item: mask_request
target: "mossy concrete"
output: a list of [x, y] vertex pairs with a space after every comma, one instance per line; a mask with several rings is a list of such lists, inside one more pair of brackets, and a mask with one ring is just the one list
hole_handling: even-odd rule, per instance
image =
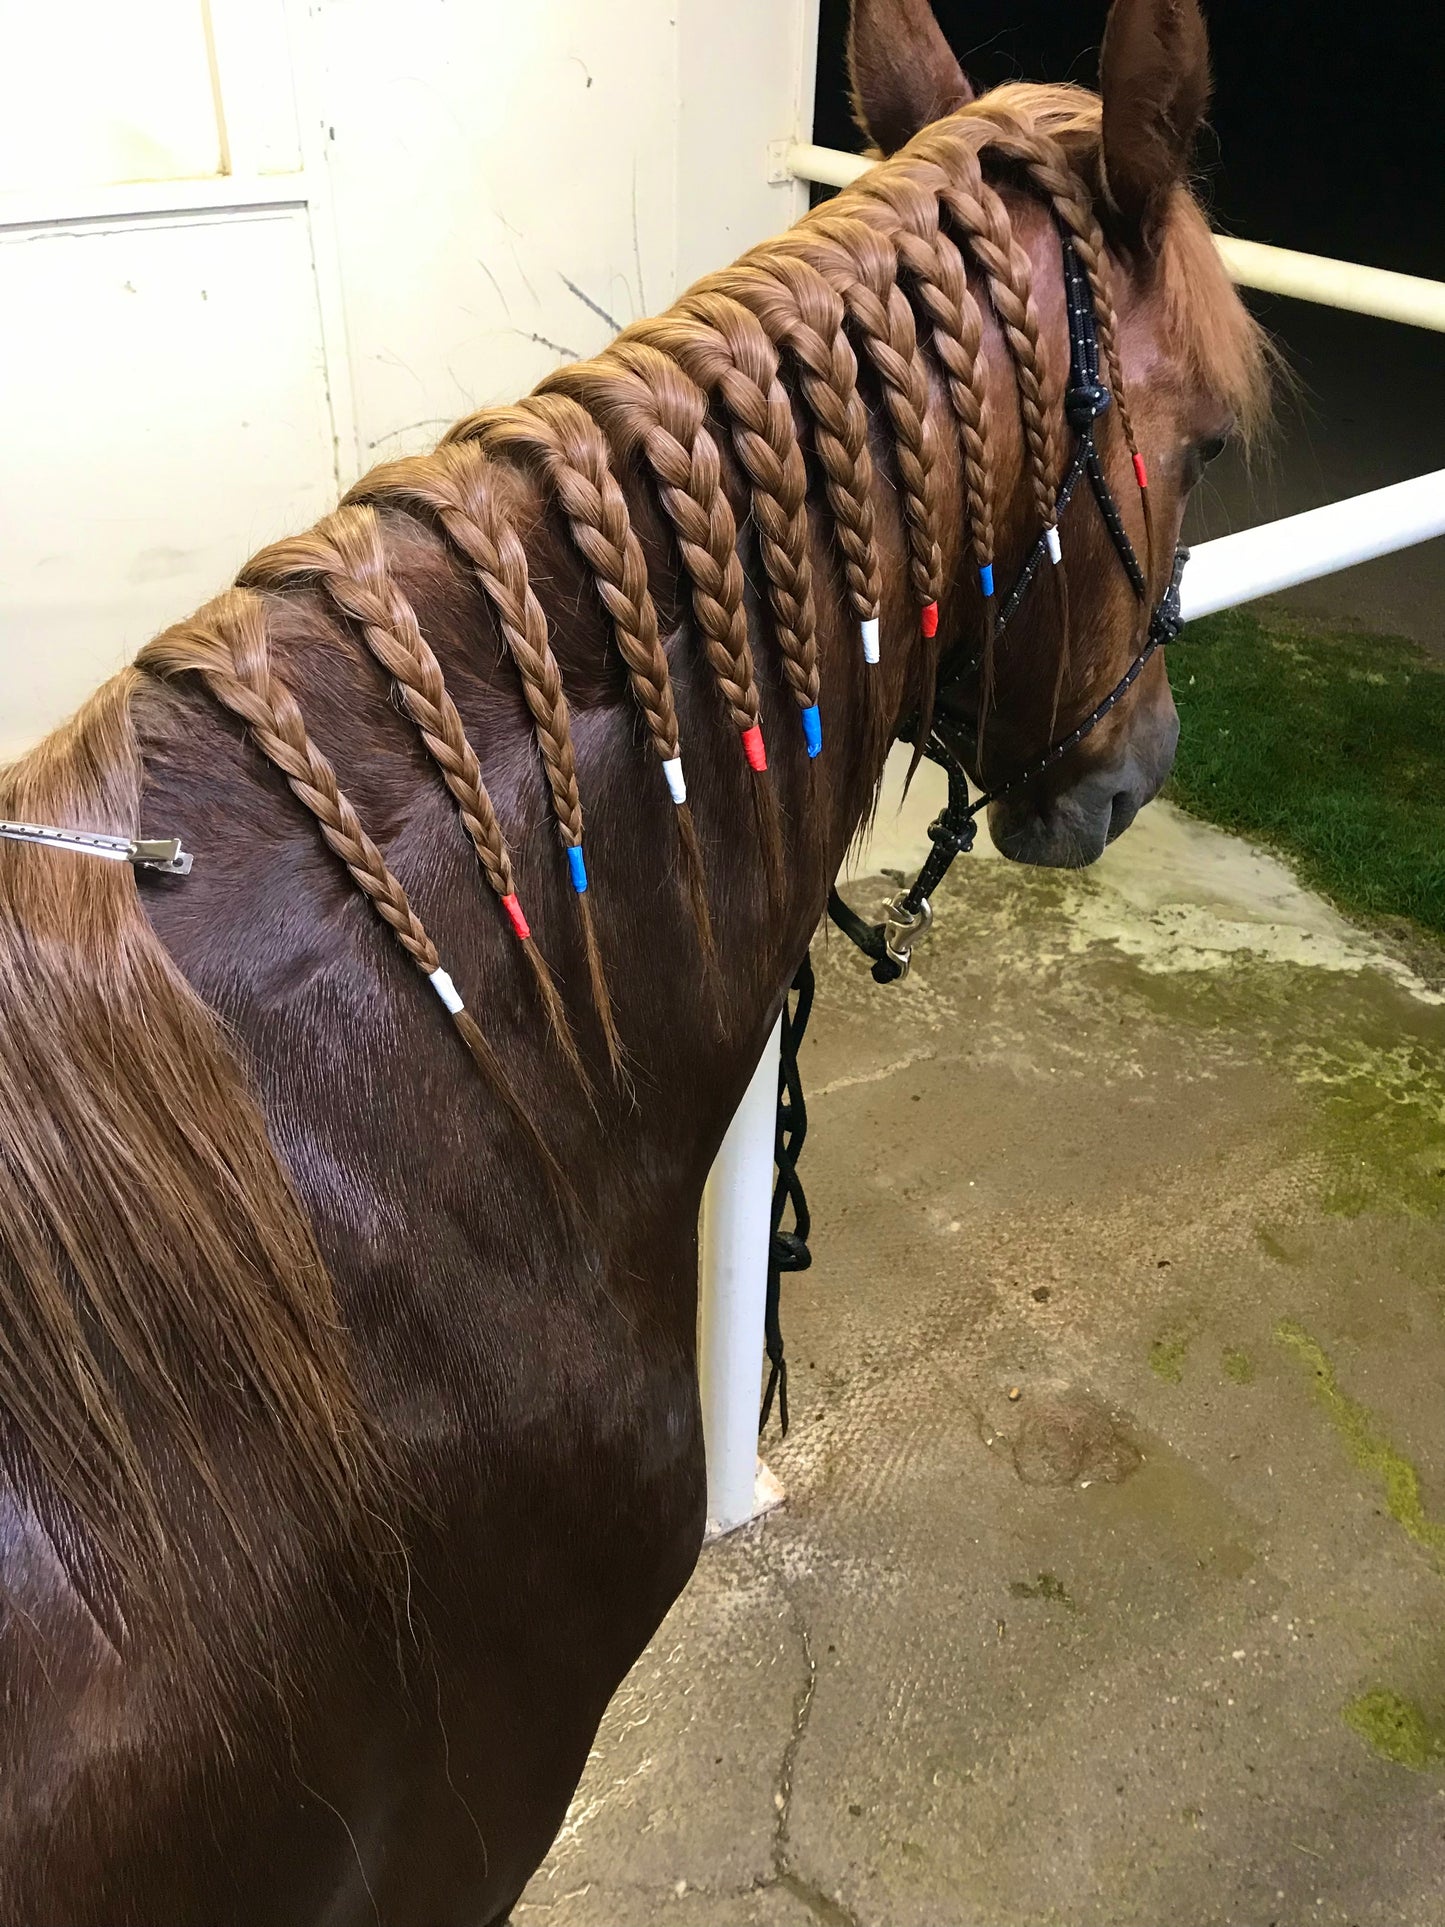
[[1345, 1722], [1383, 1758], [1421, 1772], [1445, 1759], [1445, 1733], [1431, 1723], [1420, 1708], [1397, 1693], [1380, 1688], [1349, 1703], [1344, 1710]]
[[1383, 1436], [1379, 1419], [1342, 1389], [1334, 1365], [1321, 1346], [1293, 1320], [1281, 1321], [1275, 1336], [1313, 1376], [1318, 1399], [1339, 1433], [1351, 1460], [1360, 1470], [1378, 1481], [1389, 1514], [1439, 1566], [1445, 1566], [1445, 1525], [1426, 1516], [1419, 1470]]
[[[733, 1927], [1021, 1927], [1264, 1922], [1392, 1927], [1445, 1920], [1445, 977], [1428, 950], [1398, 954], [1342, 921], [1268, 858], [1167, 812], [1152, 809], [1094, 872], [1061, 877], [983, 860], [960, 864], [910, 982], [880, 991], [841, 940], [818, 945], [819, 998], [805, 1057], [812, 1127], [803, 1164], [815, 1217], [814, 1268], [784, 1283], [794, 1425], [764, 1450], [789, 1495], [781, 1512], [706, 1552], [695, 1580], [616, 1700], [557, 1848], [517, 1912], [517, 1925]], [[887, 885], [855, 880], [854, 899], [876, 908]]]

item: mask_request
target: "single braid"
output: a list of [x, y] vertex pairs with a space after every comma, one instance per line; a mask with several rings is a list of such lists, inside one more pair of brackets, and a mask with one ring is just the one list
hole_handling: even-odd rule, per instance
[[375, 508], [352, 503], [337, 510], [307, 534], [274, 543], [251, 558], [238, 579], [238, 586], [282, 590], [294, 584], [315, 580], [339, 612], [357, 625], [370, 651], [396, 683], [405, 707], [452, 796], [479, 861], [520, 942], [555, 1040], [580, 1079], [586, 1077], [554, 979], [528, 928], [517, 897], [512, 860], [474, 749], [467, 736], [435, 655], [423, 637], [412, 606], [398, 588], [388, 566]]
[[936, 445], [929, 410], [928, 376], [919, 347], [913, 310], [897, 281], [898, 263], [894, 247], [864, 220], [833, 212], [828, 204], [812, 219], [778, 238], [773, 247], [797, 254], [823, 275], [842, 300], [875, 371], [892, 428], [909, 545], [910, 574], [917, 599], [924, 608], [937, 603], [943, 591]]
[[678, 304], [689, 313], [697, 296], [718, 294], [755, 314], [775, 348], [790, 354], [798, 366], [802, 396], [814, 424], [814, 446], [824, 474], [825, 491], [843, 557], [849, 595], [859, 620], [876, 621], [880, 614], [882, 577], [875, 536], [867, 412], [857, 389], [857, 362], [845, 332], [843, 302], [820, 273], [799, 257], [766, 250], [698, 284]]
[[297, 699], [271, 662], [264, 598], [240, 585], [221, 594], [189, 620], [165, 632], [142, 651], [137, 666], [167, 678], [195, 671], [212, 697], [244, 723], [267, 759], [285, 776], [294, 794], [315, 819], [323, 838], [422, 975], [438, 990], [472, 1059], [527, 1136], [556, 1186], [566, 1189], [557, 1161], [508, 1079], [499, 1059], [456, 993], [431, 940], [404, 891], [340, 787], [332, 764], [310, 740]]

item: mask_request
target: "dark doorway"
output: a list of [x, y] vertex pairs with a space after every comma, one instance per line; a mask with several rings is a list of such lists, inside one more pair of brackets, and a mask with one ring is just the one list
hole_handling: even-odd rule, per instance
[[[1216, 79], [1212, 125], [1199, 160], [1204, 194], [1217, 226], [1250, 239], [1437, 279], [1445, 278], [1445, 146], [1441, 133], [1445, 78], [1445, 10], [1415, 1], [1218, 0], [1208, 11]], [[1445, 466], [1445, 337], [1277, 299], [1250, 297], [1299, 379], [1299, 394], [1283, 405], [1274, 451], [1249, 474], [1222, 464], [1194, 510], [1195, 535], [1222, 532]], [[1106, 0], [935, 0], [939, 21], [976, 86], [1018, 78], [1095, 82]], [[1445, 647], [1445, 543], [1434, 543], [1298, 592], [1298, 604], [1408, 633]], [[847, 0], [822, 0], [815, 138], [826, 146], [859, 146], [847, 97], [844, 57]]]

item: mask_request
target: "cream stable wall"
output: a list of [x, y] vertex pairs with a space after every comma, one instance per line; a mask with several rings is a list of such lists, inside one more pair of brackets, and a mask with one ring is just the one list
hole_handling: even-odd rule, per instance
[[129, 0], [124, 11], [89, 0], [53, 0], [38, 30], [24, 0], [0, 3], [0, 520], [0, 755], [21, 748], [61, 718], [154, 631], [219, 589], [253, 548], [318, 516], [373, 459], [429, 445], [459, 412], [521, 393], [561, 360], [596, 352], [620, 325], [667, 305], [680, 286], [795, 218], [806, 198], [769, 150], [809, 130], [818, 0], [590, 0]]

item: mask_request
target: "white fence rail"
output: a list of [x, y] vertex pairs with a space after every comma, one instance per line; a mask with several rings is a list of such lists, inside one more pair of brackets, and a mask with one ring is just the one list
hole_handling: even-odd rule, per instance
[[[1223, 236], [1216, 243], [1234, 281], [1249, 288], [1445, 333], [1445, 283]], [[874, 164], [866, 158], [840, 150], [796, 142], [786, 149], [785, 171], [797, 179], [835, 187], [849, 186]]]
[[[708, 1460], [708, 1520], [712, 1532], [727, 1532], [755, 1516], [756, 1439], [763, 1343], [762, 1314], [771, 1203], [779, 1036], [775, 1028], [715, 1165], [705, 1201], [702, 1283], [701, 1367]], [[1183, 610], [1188, 621], [1303, 583], [1445, 534], [1445, 469], [1197, 546], [1182, 581]], [[1219, 248], [1236, 282], [1270, 292], [1445, 332], [1445, 284], [1223, 238]], [[796, 142], [786, 149], [785, 170], [797, 178], [842, 187], [859, 177], [871, 163], [841, 151]]]
[[1445, 534], [1445, 469], [1195, 546], [1181, 586], [1183, 614], [1188, 621], [1325, 576]]

